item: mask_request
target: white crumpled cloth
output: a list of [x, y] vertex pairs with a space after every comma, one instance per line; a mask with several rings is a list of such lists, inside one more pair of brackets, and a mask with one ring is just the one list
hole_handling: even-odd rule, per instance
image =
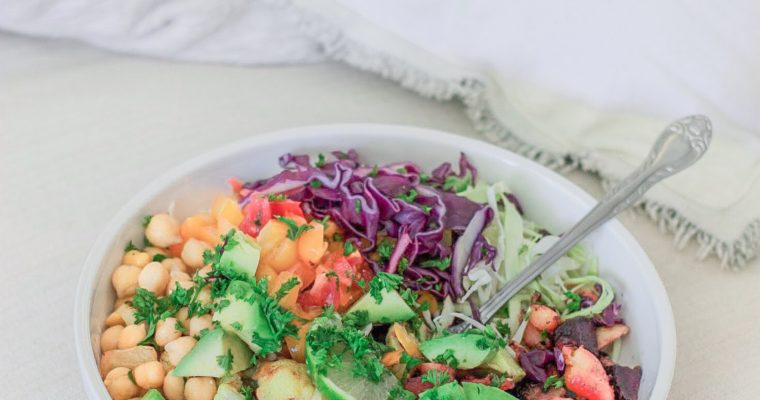
[[660, 184], [648, 194], [642, 208], [665, 229], [674, 233], [678, 247], [697, 239], [702, 257], [716, 253], [729, 267], [740, 267], [755, 254], [760, 237], [760, 89], [760, 5], [752, 1], [713, 2], [702, 0], [687, 2], [645, 0], [633, 3], [592, 0], [581, 2], [402, 0], [293, 0], [289, 1], [233, 0], [0, 0], [0, 29], [27, 34], [74, 39], [118, 51], [186, 61], [229, 63], [248, 65], [315, 62], [333, 58], [382, 75], [429, 97], [461, 100], [473, 122], [489, 139], [556, 168], [577, 167], [598, 173], [607, 182], [615, 182], [636, 166], [661, 130], [673, 119], [693, 113], [707, 114], [713, 121], [714, 141], [704, 159], [689, 170]]

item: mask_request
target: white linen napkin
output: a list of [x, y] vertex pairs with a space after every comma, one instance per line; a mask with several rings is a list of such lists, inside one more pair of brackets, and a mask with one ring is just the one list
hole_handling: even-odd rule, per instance
[[317, 61], [326, 56], [379, 74], [431, 98], [461, 100], [476, 126], [491, 140], [558, 169], [577, 167], [598, 173], [609, 184], [635, 168], [661, 130], [673, 119], [698, 112], [710, 116], [715, 131], [712, 145], [705, 158], [689, 170], [664, 182], [648, 193], [642, 207], [663, 229], [673, 232], [679, 248], [696, 239], [700, 246], [699, 257], [715, 254], [729, 267], [742, 267], [756, 252], [760, 236], [760, 121], [756, 111], [760, 105], [760, 30], [755, 22], [760, 6], [747, 0], [719, 4], [705, 0], [687, 3], [646, 0], [635, 4], [590, 0], [581, 3], [484, 0], [467, 1], [433, 0], [368, 2], [359, 0], [221, 1], [210, 3], [200, 0], [136, 0], [130, 1], [98, 0], [5, 0], [0, 9], [0, 27], [24, 33], [73, 38], [116, 50], [184, 60], [250, 64]]

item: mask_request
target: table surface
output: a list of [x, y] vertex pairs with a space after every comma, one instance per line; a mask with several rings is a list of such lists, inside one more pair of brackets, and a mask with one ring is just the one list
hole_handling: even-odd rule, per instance
[[[39, 40], [0, 34], [0, 210], [2, 254], [0, 289], [5, 295], [0, 320], [0, 382], [5, 398], [84, 399], [75, 357], [72, 328], [73, 300], [80, 269], [91, 244], [115, 212], [140, 188], [170, 167], [223, 143], [280, 128], [304, 125], [343, 122], [370, 122], [420, 125], [477, 137], [458, 104], [429, 101], [379, 78], [335, 64], [254, 68], [182, 64], [111, 54], [73, 43]], [[670, 399], [753, 399], [760, 366], [760, 262], [754, 261], [746, 271], [737, 273], [721, 270], [716, 259], [697, 262], [693, 246], [679, 252], [672, 247], [672, 240], [642, 215], [628, 213], [619, 217], [653, 260], [670, 296], [678, 330], [678, 359]], [[569, 177], [596, 197], [602, 193], [594, 178], [574, 172]]]

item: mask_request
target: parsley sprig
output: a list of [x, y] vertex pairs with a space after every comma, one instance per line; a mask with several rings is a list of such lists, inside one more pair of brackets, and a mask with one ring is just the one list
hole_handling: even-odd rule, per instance
[[375, 300], [378, 305], [382, 302], [382, 291], [384, 290], [389, 291], [396, 290], [404, 279], [399, 275], [382, 272], [378, 272], [376, 276], [369, 282], [369, 293]]
[[287, 236], [290, 240], [294, 241], [304, 232], [309, 230], [313, 228], [311, 225], [305, 224], [299, 226], [293, 219], [281, 216], [276, 216], [276, 219], [286, 224], [288, 228]]

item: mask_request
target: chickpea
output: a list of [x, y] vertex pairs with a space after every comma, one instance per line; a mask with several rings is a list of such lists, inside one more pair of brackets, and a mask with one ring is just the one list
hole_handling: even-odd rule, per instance
[[175, 315], [175, 318], [182, 324], [185, 329], [189, 331], [189, 312], [188, 307], [181, 307]]
[[122, 327], [125, 323], [119, 310], [118, 309], [114, 311], [106, 318], [105, 323], [107, 327], [110, 327], [122, 325]]
[[102, 352], [104, 352], [118, 348], [118, 344], [121, 332], [123, 331], [124, 327], [120, 325], [116, 325], [105, 329], [101, 335], [100, 343]]
[[151, 260], [153, 260], [154, 256], [159, 255], [159, 254], [168, 257], [168, 254], [166, 250], [161, 248], [150, 246], [145, 248], [144, 247], [143, 251], [148, 254]]
[[173, 376], [173, 369], [167, 373], [163, 385], [163, 390], [165, 397], [169, 400], [185, 400], [184, 393], [185, 382], [184, 378], [180, 377]]
[[138, 285], [138, 278], [141, 270], [139, 267], [131, 265], [121, 265], [112, 273], [112, 284], [117, 293], [117, 297], [121, 298], [133, 296]]
[[130, 250], [124, 254], [122, 262], [123, 264], [137, 266], [135, 267], [141, 268], [148, 264], [148, 263], [152, 261], [152, 257], [148, 253], [137, 250]]
[[209, 377], [191, 377], [186, 381], [185, 386], [184, 393], [186, 400], [212, 400], [216, 392], [216, 384], [214, 379]]
[[176, 288], [177, 284], [181, 287], [187, 290], [194, 286], [193, 281], [189, 279], [185, 280], [186, 279], [181, 279], [171, 278], [168, 283], [166, 289], [166, 294], [168, 295], [172, 293]]
[[211, 315], [207, 314], [202, 316], [195, 316], [189, 319], [189, 336], [195, 336], [199, 334], [203, 329], [212, 329], [212, 319]]
[[174, 258], [168, 258], [161, 261], [162, 266], [169, 272], [171, 273], [175, 271], [186, 273], [188, 271], [187, 266], [183, 263], [181, 259], [176, 257]]
[[129, 349], [135, 347], [146, 335], [146, 328], [142, 323], [137, 325], [129, 325], [123, 329], [120, 333], [118, 341], [118, 349]]
[[166, 344], [165, 349], [166, 352], [172, 365], [176, 366], [189, 351], [193, 348], [197, 341], [193, 338], [189, 336], [184, 336], [170, 342]]
[[135, 325], [135, 317], [134, 315], [136, 311], [134, 308], [126, 304], [121, 305], [116, 311], [120, 313], [122, 319], [125, 325]]
[[179, 233], [179, 225], [176, 219], [165, 213], [153, 215], [145, 230], [145, 234], [148, 240], [154, 245], [160, 247], [167, 248], [172, 245], [180, 243], [182, 239]]
[[109, 393], [114, 400], [126, 400], [138, 395], [139, 391], [138, 386], [134, 384], [128, 375], [130, 371], [127, 367], [117, 367], [110, 371], [106, 376], [104, 380], [104, 383]]
[[206, 305], [211, 304], [212, 300], [211, 295], [211, 290], [207, 285], [206, 287], [202, 288], [198, 295], [197, 299], [200, 304]]
[[163, 367], [159, 361], [151, 361], [142, 364], [136, 367], [133, 372], [136, 384], [144, 389], [160, 388], [163, 384], [165, 373]]
[[181, 255], [182, 260], [188, 267], [196, 269], [200, 268], [204, 266], [203, 257], [204, 250], [209, 250], [212, 248], [207, 243], [190, 237], [185, 243], [182, 250]]
[[158, 346], [164, 347], [168, 343], [182, 336], [182, 332], [176, 329], [176, 325], [178, 321], [176, 318], [171, 317], [164, 320], [160, 320], [157, 324], [155, 335], [155, 341]]
[[139, 286], [154, 293], [159, 296], [164, 294], [170, 279], [169, 274], [163, 267], [161, 263], [157, 262], [148, 263], [139, 274], [138, 281]]

